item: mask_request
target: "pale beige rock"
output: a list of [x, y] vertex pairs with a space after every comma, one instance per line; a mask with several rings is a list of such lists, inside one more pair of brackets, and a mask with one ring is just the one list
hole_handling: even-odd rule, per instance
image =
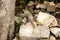
[[57, 22], [56, 18], [53, 16], [49, 14], [43, 12], [39, 12], [36, 19], [38, 23], [43, 25], [51, 27], [52, 26], [57, 26], [58, 25]]
[[50, 32], [49, 27], [43, 26], [36, 26], [34, 30], [34, 37], [46, 38], [49, 38]]
[[38, 4], [37, 3], [36, 8], [39, 8], [46, 9], [46, 5], [42, 4]]
[[50, 30], [57, 38], [59, 36], [60, 38], [60, 28], [54, 27], [55, 28], [50, 28]]
[[56, 40], [56, 38], [54, 36], [50, 35], [50, 40]]
[[49, 3], [50, 2], [44, 1], [44, 3], [45, 5]]
[[23, 18], [22, 21], [24, 23], [28, 22], [27, 21], [27, 18]]
[[41, 34], [40, 33], [41, 36], [39, 37], [44, 38], [49, 38], [50, 32], [49, 27], [45, 26], [41, 26], [41, 30], [40, 28]]
[[36, 7], [36, 8], [40, 8], [40, 4], [39, 3]]
[[54, 2], [52, 2], [44, 1], [44, 4], [47, 5], [48, 4], [52, 6], [55, 6]]
[[35, 2], [31, 1], [27, 4], [27, 6], [31, 6], [35, 4], [33, 3]]
[[25, 25], [24, 24], [22, 25], [21, 25], [19, 33], [20, 38], [21, 37], [32, 37], [33, 33], [33, 27], [31, 23], [30, 22]]
[[50, 2], [50, 5], [55, 6], [54, 2]]
[[29, 37], [38, 38], [36, 37], [45, 38], [49, 38], [50, 32], [49, 27], [43, 26], [35, 26], [35, 27], [30, 23], [32, 22], [28, 22], [28, 23], [24, 25], [25, 24], [21, 25], [19, 33], [20, 38], [21, 37]]

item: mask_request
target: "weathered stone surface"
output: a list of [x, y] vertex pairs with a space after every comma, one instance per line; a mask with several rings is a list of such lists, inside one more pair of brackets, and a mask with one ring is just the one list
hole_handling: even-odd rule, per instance
[[15, 1], [17, 0], [0, 0], [0, 24], [1, 22], [0, 27], [0, 40], [12, 40], [14, 31], [14, 22], [15, 10]]
[[31, 1], [27, 4], [27, 6], [31, 6], [35, 4], [33, 3], [35, 2]]
[[55, 6], [53, 6], [48, 4], [47, 7], [47, 11], [50, 12], [55, 12], [55, 8], [56, 10]]
[[43, 26], [37, 26], [36, 28], [35, 26], [34, 33], [34, 37], [46, 38], [49, 38], [50, 32], [49, 27]]
[[58, 25], [57, 22], [56, 18], [53, 16], [49, 14], [43, 12], [39, 12], [37, 16], [37, 19], [36, 19], [38, 23], [39, 23], [46, 26], [52, 27], [53, 26], [57, 26]]
[[33, 27], [31, 23], [30, 22], [25, 25], [24, 24], [22, 25], [21, 25], [19, 33], [20, 38], [21, 37], [32, 37], [33, 33]]
[[54, 27], [56, 28], [50, 28], [50, 30], [57, 38], [59, 36], [60, 38], [60, 28]]
[[46, 9], [46, 5], [42, 4], [38, 4], [37, 3], [36, 8], [39, 8]]
[[26, 25], [22, 24], [24, 25], [21, 25], [19, 33], [20, 38], [21, 37], [30, 37], [37, 38], [35, 37], [39, 38], [37, 37], [44, 38], [49, 38], [49, 36], [50, 32], [49, 27], [43, 26], [36, 26], [34, 27], [29, 21]]
[[41, 32], [41, 36], [39, 37], [45, 38], [49, 38], [50, 32], [49, 27], [44, 26], [40, 28], [42, 29], [40, 30]]
[[56, 40], [56, 38], [54, 36], [50, 35], [50, 40]]

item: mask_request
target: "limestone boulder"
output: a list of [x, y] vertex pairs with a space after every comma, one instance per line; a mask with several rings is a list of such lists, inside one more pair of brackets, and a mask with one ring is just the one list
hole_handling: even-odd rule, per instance
[[39, 12], [36, 19], [38, 23], [42, 24], [43, 25], [51, 27], [53, 26], [57, 26], [58, 25], [57, 21], [55, 17], [47, 13], [41, 12]]

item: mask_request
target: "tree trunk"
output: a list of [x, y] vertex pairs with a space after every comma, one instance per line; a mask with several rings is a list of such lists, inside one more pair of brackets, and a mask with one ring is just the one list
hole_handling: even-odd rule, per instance
[[0, 40], [12, 40], [14, 31], [14, 21], [15, 9], [15, 0], [0, 0]]

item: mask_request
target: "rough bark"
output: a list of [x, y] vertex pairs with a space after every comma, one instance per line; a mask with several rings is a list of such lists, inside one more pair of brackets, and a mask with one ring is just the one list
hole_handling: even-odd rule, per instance
[[0, 40], [12, 40], [14, 29], [14, 20], [15, 8], [15, 0], [0, 0]]

